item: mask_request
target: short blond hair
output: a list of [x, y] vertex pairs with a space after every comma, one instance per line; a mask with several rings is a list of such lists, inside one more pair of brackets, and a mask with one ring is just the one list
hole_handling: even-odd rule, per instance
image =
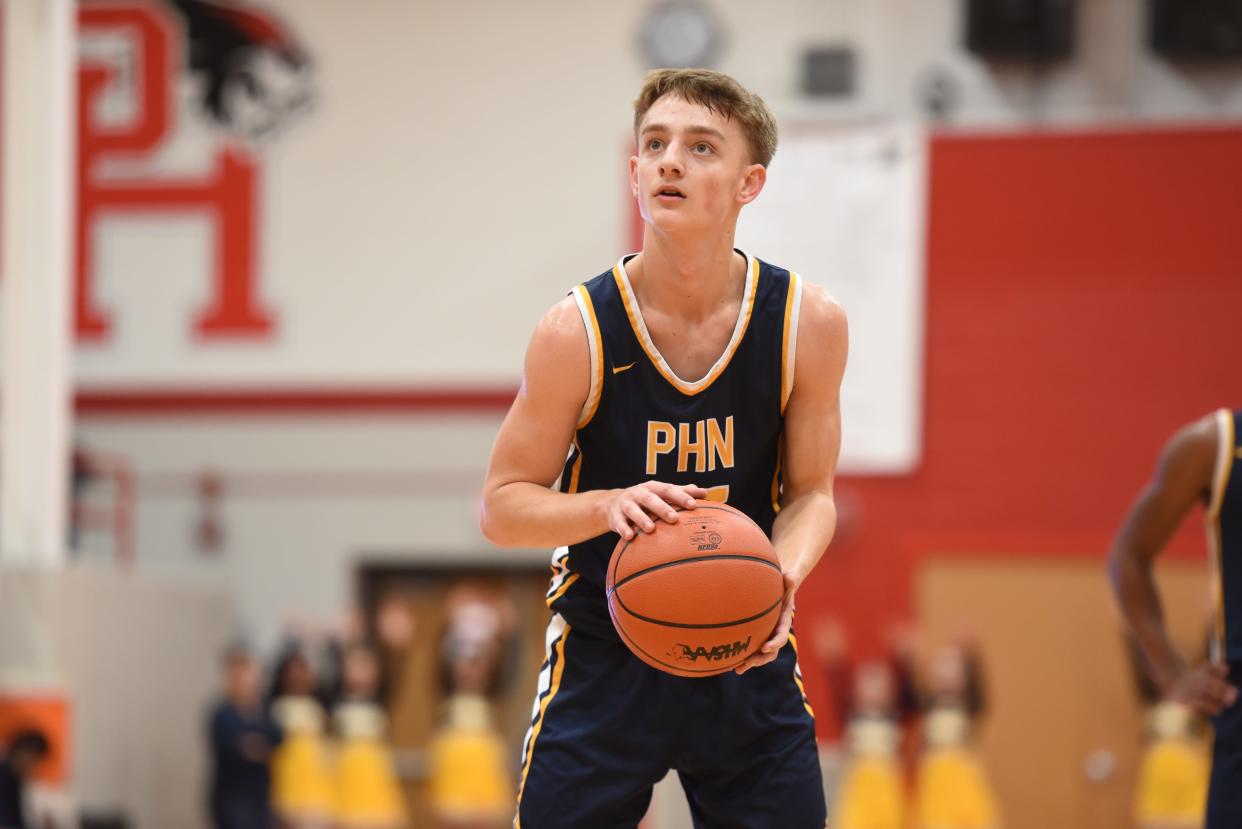
[[731, 120], [736, 120], [750, 143], [752, 162], [767, 167], [775, 153], [777, 142], [777, 127], [774, 117], [762, 98], [746, 89], [732, 77], [719, 72], [703, 69], [657, 69], [647, 73], [641, 90], [634, 103], [634, 126], [636, 137], [642, 119], [657, 100], [666, 95], [673, 95], [691, 103], [700, 105]]

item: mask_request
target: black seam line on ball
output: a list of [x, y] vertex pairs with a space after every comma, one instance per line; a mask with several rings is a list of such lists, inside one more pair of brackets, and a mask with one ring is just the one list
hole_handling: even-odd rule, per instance
[[670, 562], [666, 562], [648, 567], [630, 574], [620, 581], [614, 581], [613, 590], [614, 592], [628, 582], [646, 574], [665, 568], [704, 561], [721, 560], [743, 560], [756, 562], [770, 567], [780, 572], [780, 566], [763, 557], [739, 554], [715, 554], [715, 555], [691, 557]]
[[[707, 504], [696, 504], [694, 509], [718, 511], [737, 513], [749, 518], [746, 514], [727, 505]], [[624, 545], [620, 551], [614, 556], [613, 562], [613, 578], [615, 583], [616, 573], [619, 568], [620, 560], [630, 545], [636, 539], [632, 538], [626, 540]]]
[[694, 674], [690, 678], [702, 678], [729, 672], [745, 661], [752, 654], [748, 654], [727, 665], [701, 668], [690, 668], [683, 665], [666, 661], [656, 657], [642, 647], [627, 633], [622, 625], [618, 623], [611, 605], [609, 611], [612, 617], [615, 628], [631, 647], [636, 649], [654, 662], [685, 674]]
[[658, 625], [668, 627], [687, 629], [715, 629], [735, 626], [760, 619], [782, 604], [783, 596], [770, 606], [761, 612], [746, 618], [717, 623], [696, 624], [690, 623], [680, 623], [648, 617], [634, 612], [628, 607], [614, 590], [613, 594], [617, 601], [627, 614], [639, 620]]

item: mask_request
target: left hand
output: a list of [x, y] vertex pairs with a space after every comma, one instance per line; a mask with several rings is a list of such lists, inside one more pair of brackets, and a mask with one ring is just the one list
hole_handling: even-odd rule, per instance
[[780, 614], [775, 628], [770, 638], [754, 653], [734, 669], [737, 674], [743, 674], [752, 668], [759, 667], [775, 660], [788, 640], [795, 609], [795, 594], [805, 575], [795, 571], [788, 571], [783, 574], [785, 591]]

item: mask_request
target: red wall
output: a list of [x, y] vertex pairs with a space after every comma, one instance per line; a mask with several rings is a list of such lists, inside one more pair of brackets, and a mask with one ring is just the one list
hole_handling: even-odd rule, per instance
[[[800, 595], [800, 628], [808, 634], [820, 612], [845, 619], [857, 651], [875, 651], [888, 624], [910, 614], [910, 588], [921, 559], [936, 554], [1103, 556], [1132, 499], [1149, 475], [1160, 447], [1176, 427], [1220, 406], [1242, 407], [1242, 132], [1241, 128], [1003, 136], [940, 136], [931, 140], [923, 460], [918, 473], [901, 478], [845, 477], [837, 489], [844, 520], [838, 538]], [[1191, 520], [1174, 543], [1178, 555], [1196, 555], [1203, 547], [1198, 523]], [[816, 671], [809, 641], [803, 647], [807, 672]]]

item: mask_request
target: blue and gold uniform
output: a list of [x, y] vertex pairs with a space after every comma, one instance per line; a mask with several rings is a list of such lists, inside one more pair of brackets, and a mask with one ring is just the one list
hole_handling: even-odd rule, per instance
[[[811, 709], [804, 696], [793, 636], [775, 661], [739, 676], [731, 672], [706, 678], [680, 678], [651, 668], [630, 654], [611, 625], [604, 595], [605, 569], [619, 536], [609, 533], [556, 551], [548, 602], [554, 613], [547, 637], [547, 656], [523, 753], [516, 827], [635, 827], [646, 811], [653, 786], [672, 768], [678, 769], [696, 827], [823, 827], [826, 816]], [[572, 290], [589, 337], [591, 382], [559, 485], [563, 493], [629, 487], [648, 480], [698, 485], [752, 517], [769, 535], [779, 506], [781, 449], [785, 407], [791, 394], [802, 283], [798, 276], [739, 252], [746, 262], [746, 281], [737, 323], [725, 352], [703, 378], [690, 382], [677, 376], [657, 350], [648, 333], [622, 261], [612, 269]]]
[[[1215, 624], [1212, 651], [1213, 659], [1226, 662], [1230, 666], [1229, 681], [1235, 685], [1242, 682], [1242, 441], [1242, 412], [1217, 411], [1218, 451], [1208, 508], [1205, 514], [1214, 576]], [[1213, 758], [1207, 810], [1206, 829], [1234, 829], [1242, 825], [1242, 702], [1237, 702], [1212, 719], [1214, 729]]]

